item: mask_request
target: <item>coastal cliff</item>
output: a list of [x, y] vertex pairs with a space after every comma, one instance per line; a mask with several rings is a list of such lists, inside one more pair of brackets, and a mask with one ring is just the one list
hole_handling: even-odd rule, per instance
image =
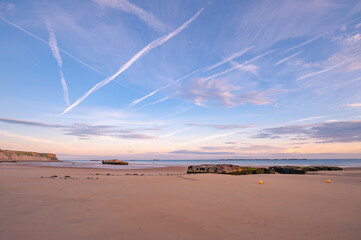
[[27, 161], [38, 161], [43, 162], [48, 161], [46, 162], [53, 161], [59, 161], [55, 154], [49, 153], [43, 153], [29, 152], [19, 151], [1, 150], [0, 148], [0, 162], [8, 162]]

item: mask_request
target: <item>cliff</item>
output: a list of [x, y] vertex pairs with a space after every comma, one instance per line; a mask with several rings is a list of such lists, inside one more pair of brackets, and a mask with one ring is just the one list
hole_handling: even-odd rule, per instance
[[19, 151], [1, 150], [0, 148], [0, 162], [7, 162], [26, 161], [59, 161], [55, 154], [49, 153], [45, 153], [27, 152]]

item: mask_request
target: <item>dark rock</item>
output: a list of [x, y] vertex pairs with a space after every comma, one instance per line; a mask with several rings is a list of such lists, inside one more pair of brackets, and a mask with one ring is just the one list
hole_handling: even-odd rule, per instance
[[102, 160], [102, 164], [108, 164], [123, 165], [128, 165], [128, 162], [123, 161], [115, 159], [111, 159], [113, 160]]
[[313, 166], [309, 167], [293, 166], [275, 166], [269, 168], [272, 169], [276, 172], [282, 174], [305, 174], [309, 171], [322, 171], [320, 170], [327, 171], [338, 171], [343, 169], [339, 167], [325, 166]]
[[225, 164], [204, 164], [202, 165], [197, 165], [189, 166], [187, 172], [188, 173], [213, 173], [224, 174], [239, 175], [260, 174], [273, 174], [275, 170], [268, 168], [262, 168], [246, 167], [242, 167], [237, 165]]

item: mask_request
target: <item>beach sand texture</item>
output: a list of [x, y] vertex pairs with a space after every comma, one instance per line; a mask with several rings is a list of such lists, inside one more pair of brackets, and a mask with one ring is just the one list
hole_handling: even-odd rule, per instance
[[[31, 239], [85, 239], [89, 240], [96, 239], [155, 239], [159, 240], [188, 239], [353, 239], [361, 239], [361, 169], [349, 169], [339, 172], [320, 172], [303, 175], [284, 175], [278, 174], [237, 176], [210, 174], [184, 174], [186, 167], [128, 170], [88, 169], [23, 166], [0, 166], [0, 235], [2, 240]], [[54, 174], [59, 177], [48, 178]], [[328, 178], [332, 183], [325, 183]], [[264, 184], [257, 184], [260, 179]]]

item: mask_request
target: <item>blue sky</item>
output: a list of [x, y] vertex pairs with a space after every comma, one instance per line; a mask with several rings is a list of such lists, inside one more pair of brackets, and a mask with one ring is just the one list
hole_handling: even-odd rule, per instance
[[297, 1], [180, 1], [93, 0], [89, 1], [0, 1], [0, 149], [27, 150], [57, 153], [61, 159], [80, 159], [117, 157], [123, 159], [171, 159], [238, 158], [246, 157], [257, 158], [361, 158], [361, 1], [333, 1], [327, 0]]

